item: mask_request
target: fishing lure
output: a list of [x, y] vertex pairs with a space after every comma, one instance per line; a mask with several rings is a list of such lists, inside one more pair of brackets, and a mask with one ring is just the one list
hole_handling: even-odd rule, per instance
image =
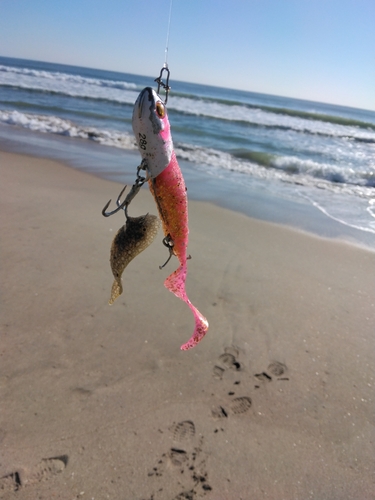
[[150, 190], [154, 197], [162, 223], [165, 238], [163, 242], [169, 249], [170, 255], [167, 263], [173, 254], [178, 257], [180, 265], [164, 282], [165, 287], [186, 303], [192, 311], [195, 319], [195, 329], [189, 341], [181, 346], [181, 350], [187, 350], [195, 346], [205, 335], [208, 329], [208, 321], [191, 302], [188, 297], [185, 288], [187, 274], [188, 216], [187, 194], [184, 180], [175, 155], [167, 112], [165, 105], [157, 93], [150, 87], [146, 87], [137, 98], [134, 108], [132, 122], [133, 129], [144, 167], [147, 171]]

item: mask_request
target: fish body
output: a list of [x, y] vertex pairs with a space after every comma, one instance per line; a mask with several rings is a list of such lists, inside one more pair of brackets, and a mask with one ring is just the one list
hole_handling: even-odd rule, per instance
[[112, 305], [116, 299], [123, 293], [122, 280], [122, 274], [129, 263], [138, 255], [150, 245], [156, 236], [160, 226], [160, 220], [154, 215], [147, 214], [139, 217], [127, 217], [126, 224], [119, 229], [112, 243], [110, 255], [110, 261], [112, 272], [114, 277], [109, 304]]
[[150, 190], [154, 197], [162, 223], [164, 234], [171, 243], [173, 253], [177, 256], [180, 265], [165, 281], [165, 287], [187, 304], [193, 312], [195, 320], [195, 329], [189, 341], [181, 346], [181, 350], [187, 350], [195, 346], [204, 336], [208, 329], [208, 321], [191, 302], [186, 293], [185, 286], [187, 274], [188, 218], [188, 206], [186, 186], [173, 149], [173, 144], [167, 112], [164, 103], [152, 88], [147, 87], [140, 94], [135, 104], [132, 123], [139, 150], [142, 157], [147, 163]]

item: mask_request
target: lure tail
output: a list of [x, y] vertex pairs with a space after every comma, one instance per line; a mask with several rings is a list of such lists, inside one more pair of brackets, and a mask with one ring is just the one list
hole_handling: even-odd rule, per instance
[[208, 329], [209, 325], [207, 320], [191, 302], [186, 294], [185, 285], [187, 273], [187, 266], [186, 263], [173, 272], [164, 282], [165, 287], [173, 293], [177, 297], [184, 301], [189, 307], [194, 315], [195, 323], [195, 329], [189, 341], [181, 346], [181, 350], [187, 350], [197, 345], [205, 335]]

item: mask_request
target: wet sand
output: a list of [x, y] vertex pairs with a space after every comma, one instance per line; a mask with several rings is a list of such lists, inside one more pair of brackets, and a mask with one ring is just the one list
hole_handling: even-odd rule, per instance
[[[124, 274], [124, 293], [112, 306], [108, 305], [113, 278], [109, 266], [110, 244], [116, 232], [124, 222], [123, 214], [102, 218], [101, 209], [110, 198], [114, 201], [122, 187], [49, 160], [1, 152], [0, 157], [1, 242], [0, 499], [123, 499], [128, 500], [244, 499], [374, 499], [374, 405], [375, 253], [348, 244], [319, 238], [278, 225], [259, 221], [204, 202], [190, 202], [190, 255], [187, 289], [191, 300], [211, 322], [206, 338], [190, 352], [179, 351], [193, 331], [193, 318], [188, 307], [164, 288], [163, 281], [178, 265], [175, 258], [161, 271], [159, 267], [167, 258], [161, 231], [152, 245], [130, 263]], [[129, 215], [157, 214], [151, 194], [144, 188], [130, 206]]]

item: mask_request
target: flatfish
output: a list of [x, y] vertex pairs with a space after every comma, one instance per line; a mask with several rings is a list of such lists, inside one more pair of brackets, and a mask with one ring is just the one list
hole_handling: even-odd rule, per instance
[[125, 225], [120, 228], [113, 240], [110, 253], [110, 261], [112, 272], [114, 277], [109, 304], [112, 305], [117, 298], [123, 293], [122, 278], [122, 274], [129, 263], [152, 243], [155, 238], [160, 227], [161, 223], [158, 217], [154, 215], [147, 214], [139, 217], [128, 217]]

